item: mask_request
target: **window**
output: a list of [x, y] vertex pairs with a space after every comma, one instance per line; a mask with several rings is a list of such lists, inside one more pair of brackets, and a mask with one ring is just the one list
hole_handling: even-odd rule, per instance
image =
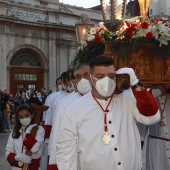
[[15, 53], [10, 62], [10, 65], [15, 66], [25, 66], [29, 67], [30, 66], [37, 67], [41, 67], [41, 64], [39, 60], [37, 55], [31, 51], [26, 49], [25, 50], [17, 51], [19, 52]]
[[14, 80], [26, 80], [29, 81], [27, 80], [32, 81], [36, 81], [37, 79], [37, 75], [35, 74], [23, 74], [18, 73], [14, 74]]
[[24, 85], [22, 84], [17, 84], [17, 92], [21, 91], [19, 90], [22, 89], [24, 88]]

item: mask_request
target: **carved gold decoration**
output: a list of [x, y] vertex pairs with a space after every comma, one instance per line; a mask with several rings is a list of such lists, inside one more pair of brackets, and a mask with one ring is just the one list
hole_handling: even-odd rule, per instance
[[148, 16], [148, 12], [150, 3], [150, 0], [138, 0], [140, 8], [140, 13], [142, 16], [146, 16], [147, 17]]
[[164, 59], [162, 63], [162, 68], [163, 76], [163, 80], [170, 80], [170, 57], [169, 57], [165, 59]]
[[138, 78], [143, 79], [153, 79], [153, 66], [151, 65], [152, 61], [151, 63], [150, 51], [149, 51], [142, 49], [138, 49], [140, 50], [134, 53], [130, 54], [129, 58], [129, 62], [128, 66], [133, 68], [138, 77]]

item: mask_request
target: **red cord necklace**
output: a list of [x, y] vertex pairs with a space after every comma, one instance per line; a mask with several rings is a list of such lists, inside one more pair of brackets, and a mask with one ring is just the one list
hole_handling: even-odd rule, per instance
[[111, 140], [111, 136], [106, 132], [108, 132], [107, 121], [107, 113], [109, 112], [108, 108], [110, 104], [113, 97], [114, 96], [111, 97], [105, 109], [104, 109], [98, 101], [93, 94], [92, 92], [92, 95], [94, 99], [100, 107], [104, 113], [104, 130], [105, 134], [103, 135], [102, 140], [104, 144], [109, 144], [110, 140]]

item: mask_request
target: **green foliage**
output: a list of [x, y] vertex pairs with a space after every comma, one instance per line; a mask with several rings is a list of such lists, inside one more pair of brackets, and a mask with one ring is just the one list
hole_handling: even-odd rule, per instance
[[78, 51], [73, 59], [73, 60], [70, 66], [71, 67], [75, 68], [78, 65], [82, 63], [89, 63], [91, 59], [95, 57], [95, 56], [102, 55], [104, 51], [105, 45], [102, 43], [97, 44], [95, 41], [92, 41], [91, 43], [82, 49]]

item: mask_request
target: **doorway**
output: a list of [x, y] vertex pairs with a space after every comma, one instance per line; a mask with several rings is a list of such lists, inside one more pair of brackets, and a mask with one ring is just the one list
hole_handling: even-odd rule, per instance
[[41, 61], [39, 59], [40, 57], [34, 52], [29, 49], [23, 49], [15, 53], [10, 62], [10, 92], [14, 95], [22, 89], [28, 90], [30, 93], [34, 91], [34, 90], [39, 91], [44, 86], [43, 81], [44, 70], [42, 67]]

